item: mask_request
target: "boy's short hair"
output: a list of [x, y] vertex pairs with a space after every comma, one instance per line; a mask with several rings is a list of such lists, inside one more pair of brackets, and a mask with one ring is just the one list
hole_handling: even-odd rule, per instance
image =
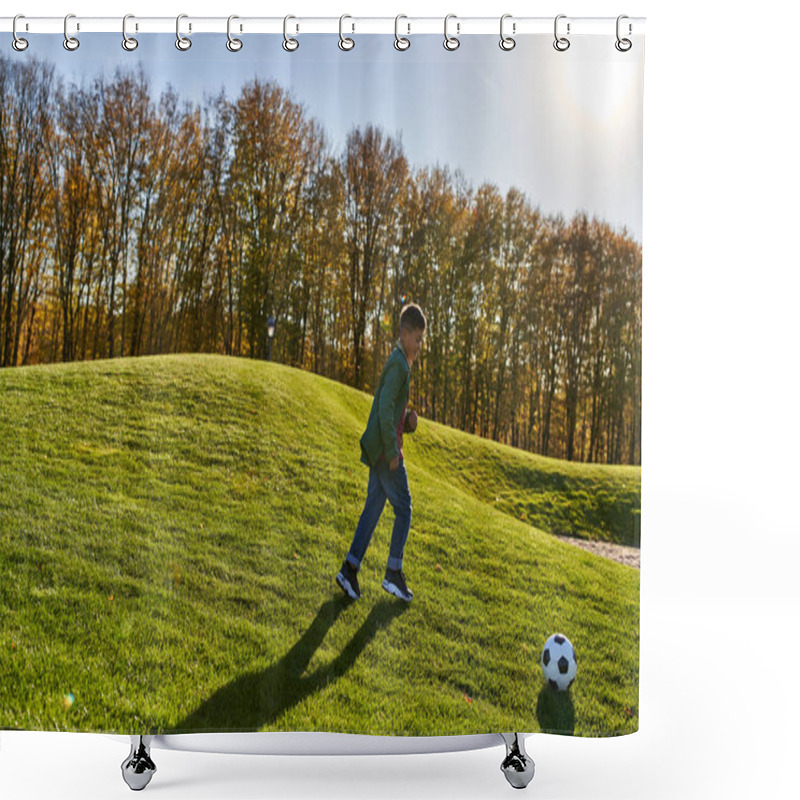
[[426, 318], [419, 305], [413, 303], [409, 303], [403, 307], [400, 316], [400, 327], [411, 330], [418, 329], [424, 331], [426, 327]]

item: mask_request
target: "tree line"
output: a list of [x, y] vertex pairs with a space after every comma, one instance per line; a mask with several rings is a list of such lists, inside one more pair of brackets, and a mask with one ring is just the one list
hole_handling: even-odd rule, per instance
[[[429, 321], [422, 352], [414, 366], [411, 401], [422, 416], [544, 455], [591, 462], [641, 463], [641, 246], [627, 234], [579, 211], [571, 218], [543, 214], [515, 187], [502, 194], [492, 182], [472, 187], [460, 170], [441, 165], [412, 168], [399, 141], [373, 125], [351, 128], [341, 153], [333, 152], [322, 126], [277, 82], [252, 79], [232, 101], [223, 92], [192, 105], [169, 87], [155, 101], [142, 68], [96, 77], [83, 86], [66, 85], [48, 61], [16, 62], [2, 55], [0, 67], [0, 366], [183, 352], [214, 352], [261, 359], [268, 357], [372, 392], [384, 361], [398, 337], [398, 314], [405, 301], [419, 302]], [[270, 316], [276, 320], [274, 343], [267, 337]]]

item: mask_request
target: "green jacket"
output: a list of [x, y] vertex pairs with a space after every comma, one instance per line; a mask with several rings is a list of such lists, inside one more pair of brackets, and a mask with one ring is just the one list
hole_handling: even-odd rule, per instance
[[388, 462], [398, 456], [397, 438], [396, 429], [408, 400], [410, 383], [410, 367], [399, 340], [384, 366], [375, 393], [366, 429], [360, 440], [361, 450], [361, 461], [368, 466], [375, 465], [383, 451]]

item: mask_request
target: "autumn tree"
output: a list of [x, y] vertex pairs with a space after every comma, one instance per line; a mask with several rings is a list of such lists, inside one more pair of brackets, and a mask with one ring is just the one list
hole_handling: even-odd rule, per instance
[[302, 106], [292, 100], [286, 91], [272, 81], [262, 82], [257, 79], [244, 87], [237, 101], [234, 122], [234, 158], [231, 173], [233, 185], [232, 200], [241, 215], [244, 232], [242, 260], [243, 281], [241, 303], [251, 356], [262, 359], [267, 357], [267, 320], [273, 313], [289, 324], [297, 323], [289, 314], [292, 285], [298, 280], [301, 264], [299, 230], [304, 213], [305, 189], [322, 150], [322, 132], [315, 120], [307, 118]]
[[3, 56], [0, 60], [0, 205], [0, 366], [14, 366], [18, 361], [24, 325], [31, 331], [38, 300], [43, 291], [43, 263], [46, 253], [48, 217], [49, 184], [45, 163], [45, 154], [52, 131], [52, 102], [55, 90], [53, 65], [35, 61], [15, 65]]
[[[353, 384], [360, 389], [363, 385], [363, 367], [368, 318], [372, 316], [374, 324], [379, 319], [384, 304], [389, 254], [396, 239], [397, 199], [408, 174], [408, 165], [399, 143], [371, 124], [364, 129], [354, 128], [348, 134], [342, 159], [342, 173], [344, 180], [345, 236], [349, 266], [349, 304], [354, 362], [353, 367]], [[379, 336], [380, 325], [373, 324], [372, 334]]]

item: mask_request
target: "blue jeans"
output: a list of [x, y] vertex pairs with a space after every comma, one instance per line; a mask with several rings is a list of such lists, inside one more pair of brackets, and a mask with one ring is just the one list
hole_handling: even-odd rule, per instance
[[406, 470], [402, 456], [395, 471], [390, 471], [388, 463], [384, 457], [374, 467], [370, 467], [366, 501], [357, 526], [351, 546], [346, 558], [357, 571], [368, 547], [387, 500], [391, 503], [395, 516], [387, 568], [397, 570], [402, 569], [404, 549], [410, 528], [412, 506]]

